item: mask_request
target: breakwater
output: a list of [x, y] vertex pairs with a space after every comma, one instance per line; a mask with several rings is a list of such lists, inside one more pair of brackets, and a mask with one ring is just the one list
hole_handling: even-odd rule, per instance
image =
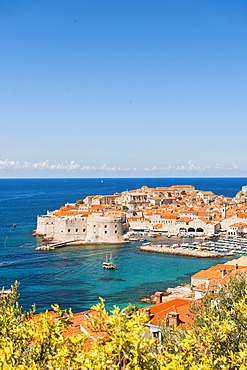
[[210, 252], [199, 250], [191, 250], [180, 248], [173, 248], [161, 246], [149, 245], [142, 245], [140, 248], [141, 251], [166, 254], [184, 256], [190, 257], [205, 258], [221, 258], [224, 256], [220, 253], [216, 252]]

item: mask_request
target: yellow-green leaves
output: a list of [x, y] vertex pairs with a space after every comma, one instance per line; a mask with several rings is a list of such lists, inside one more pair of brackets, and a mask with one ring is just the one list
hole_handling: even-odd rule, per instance
[[61, 310], [57, 304], [52, 306], [53, 311], [33, 316], [33, 309], [27, 312], [20, 307], [17, 302], [17, 282], [12, 288], [11, 294], [7, 297], [0, 294], [0, 369], [13, 370], [116, 370], [122, 369], [131, 370], [247, 370], [247, 300], [246, 283], [240, 278], [236, 278], [216, 296], [209, 297], [195, 306], [192, 313], [194, 318], [194, 331], [182, 331], [178, 328], [162, 328], [163, 339], [162, 343], [147, 334], [147, 317], [144, 311], [140, 313], [135, 306], [129, 306], [123, 310], [115, 306], [109, 314], [105, 308], [103, 298], [94, 306], [87, 324], [81, 334], [70, 337], [64, 335], [70, 326], [74, 316], [70, 310]]

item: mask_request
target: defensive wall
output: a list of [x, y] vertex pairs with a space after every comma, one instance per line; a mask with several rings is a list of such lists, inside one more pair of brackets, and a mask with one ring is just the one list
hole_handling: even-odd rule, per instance
[[81, 215], [71, 216], [57, 216], [47, 214], [49, 215], [38, 216], [37, 223], [36, 235], [40, 235], [48, 239], [51, 239], [55, 241], [69, 241], [73, 240], [91, 243], [120, 243], [124, 241], [123, 236], [126, 232], [128, 228], [125, 215], [120, 216], [98, 215], [94, 214], [86, 216]]

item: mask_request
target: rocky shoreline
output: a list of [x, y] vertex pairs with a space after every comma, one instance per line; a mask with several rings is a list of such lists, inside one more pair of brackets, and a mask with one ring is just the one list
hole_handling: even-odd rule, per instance
[[161, 246], [147, 245], [142, 245], [140, 248], [141, 251], [149, 252], [166, 254], [192, 257], [203, 258], [219, 258], [223, 256], [221, 253], [215, 252], [210, 252], [199, 250], [191, 250], [180, 248], [173, 248]]
[[[169, 301], [175, 298], [193, 298], [193, 292], [191, 289], [191, 288], [190, 284], [182, 284], [174, 288], [168, 288], [165, 290], [161, 290], [163, 293], [162, 302], [163, 302]], [[155, 294], [153, 294], [148, 297], [141, 298], [140, 301], [144, 303], [153, 304], [151, 303], [156, 303], [156, 299]]]

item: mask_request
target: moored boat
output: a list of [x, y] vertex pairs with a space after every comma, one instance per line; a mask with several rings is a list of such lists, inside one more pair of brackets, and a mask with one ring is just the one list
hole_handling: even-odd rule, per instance
[[112, 258], [112, 254], [109, 259], [108, 261], [108, 257], [106, 254], [106, 260], [102, 263], [102, 267], [108, 269], [115, 269], [116, 267], [117, 266], [113, 263]]

